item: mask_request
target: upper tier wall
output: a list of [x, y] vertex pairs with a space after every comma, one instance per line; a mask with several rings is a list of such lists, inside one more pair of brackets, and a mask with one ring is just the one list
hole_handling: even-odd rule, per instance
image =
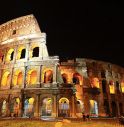
[[4, 44], [8, 43], [7, 40], [11, 40], [10, 39], [22, 36], [34, 34], [39, 33], [41, 33], [39, 26], [37, 22], [37, 21], [33, 15], [29, 15], [25, 16], [22, 16], [22, 17], [11, 20], [1, 25], [0, 26], [0, 44]]

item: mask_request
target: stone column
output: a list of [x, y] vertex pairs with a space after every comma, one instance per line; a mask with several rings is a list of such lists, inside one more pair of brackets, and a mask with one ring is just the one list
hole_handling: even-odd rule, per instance
[[118, 101], [116, 101], [117, 109], [117, 116], [120, 116], [120, 109]]
[[58, 66], [56, 62], [54, 67], [53, 74], [53, 83], [55, 83], [56, 85], [57, 81], [57, 74]]
[[7, 105], [7, 113], [6, 113], [8, 117], [11, 115], [10, 112], [10, 108], [11, 96], [13, 95], [9, 94], [8, 96]]
[[72, 99], [72, 109], [71, 111], [72, 113], [71, 112], [72, 116], [73, 117], [77, 116], [75, 114], [75, 98], [73, 94]]
[[41, 95], [37, 94], [36, 93], [35, 102], [34, 115], [34, 117], [39, 117], [39, 106], [40, 108], [39, 103], [40, 99], [39, 101], [40, 96]]
[[25, 104], [24, 106], [25, 98], [26, 95], [23, 93], [22, 92], [21, 99], [21, 107], [20, 105], [21, 109], [21, 116], [23, 117], [25, 115], [24, 112], [25, 109], [24, 108]]
[[14, 57], [13, 59], [14, 63], [13, 61], [14, 65], [16, 63], [16, 59], [18, 52], [18, 46], [15, 46], [14, 51]]
[[24, 85], [22, 85], [22, 88], [26, 88], [27, 86], [27, 69], [28, 69], [27, 65], [25, 65], [24, 70]]
[[26, 57], [25, 58], [27, 62], [29, 59], [29, 52], [30, 48], [29, 50], [30, 44], [31, 43], [27, 43], [25, 47], [26, 47]]
[[58, 111], [57, 100], [57, 96], [55, 94], [53, 97], [53, 106], [52, 110], [53, 108], [52, 116], [54, 117], [58, 117]]

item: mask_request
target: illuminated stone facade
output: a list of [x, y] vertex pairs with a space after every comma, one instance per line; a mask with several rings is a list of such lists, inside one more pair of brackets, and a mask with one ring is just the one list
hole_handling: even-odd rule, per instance
[[37, 21], [33, 15], [28, 15], [10, 21], [0, 26], [0, 117], [7, 117], [11, 116], [22, 117], [77, 117], [75, 118], [81, 117], [83, 113], [89, 114], [94, 117], [101, 116], [118, 116], [124, 114], [124, 68], [110, 63], [88, 59], [78, 58], [74, 60], [60, 61], [58, 56], [49, 57], [46, 44], [46, 34], [40, 31]]

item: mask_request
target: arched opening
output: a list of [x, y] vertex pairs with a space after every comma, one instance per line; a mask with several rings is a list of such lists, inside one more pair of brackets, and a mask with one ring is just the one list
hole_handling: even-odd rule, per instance
[[20, 60], [21, 59], [25, 58], [26, 50], [27, 49], [22, 49], [21, 54]]
[[47, 70], [46, 72], [45, 70], [44, 77], [44, 83], [52, 83], [53, 81], [53, 74], [52, 70]]
[[91, 87], [94, 88], [99, 88], [99, 79], [95, 77], [96, 78], [92, 78], [91, 81]]
[[50, 98], [45, 98], [44, 100], [43, 98], [41, 109], [41, 115], [44, 116], [51, 116], [52, 114], [52, 99]]
[[32, 57], [39, 57], [39, 47], [36, 47], [34, 48], [33, 49]]
[[14, 49], [9, 49], [7, 53], [6, 60], [8, 62], [13, 60], [14, 54]]
[[20, 99], [19, 98], [15, 98], [11, 100], [10, 110], [11, 116], [19, 117], [17, 116], [19, 116], [20, 106]]
[[10, 85], [10, 73], [11, 72], [8, 71], [4, 72], [4, 73], [2, 77], [1, 86], [5, 87]]
[[123, 94], [124, 92], [124, 81], [122, 81], [121, 84], [121, 90]]
[[77, 100], [77, 104], [76, 108], [77, 106], [76, 110], [77, 108], [77, 113], [84, 113], [84, 104], [81, 100]]
[[114, 83], [112, 80], [109, 82], [109, 86], [110, 94], [115, 94], [115, 90]]
[[69, 109], [70, 111], [69, 100], [68, 99], [63, 97], [63, 99], [62, 97], [59, 101], [59, 117], [69, 117], [70, 116], [70, 112]]
[[98, 117], [98, 105], [96, 101], [94, 100], [90, 100], [90, 112], [91, 116], [96, 117]]
[[6, 116], [7, 114], [7, 103], [5, 99], [2, 104], [2, 112], [1, 110], [2, 116]]
[[78, 85], [82, 85], [82, 76], [78, 73], [74, 73], [73, 76], [73, 83], [77, 85], [78, 83]]
[[106, 80], [102, 80], [102, 89], [103, 93], [104, 93], [108, 92], [106, 91], [107, 89], [106, 88], [107, 84]]
[[123, 115], [123, 105], [124, 104], [120, 103], [119, 104], [120, 115]]
[[20, 59], [24, 59], [26, 55], [26, 50], [24, 46], [22, 46], [18, 48], [18, 52], [17, 57], [18, 61]]
[[18, 85], [16, 86], [21, 86], [23, 81], [23, 75], [21, 71], [19, 70], [17, 70], [14, 74], [13, 81], [13, 85], [15, 86]]
[[12, 61], [14, 56], [14, 50], [11, 54], [10, 59], [10, 61]]
[[68, 83], [68, 78], [67, 74], [63, 73], [62, 76], [63, 81], [64, 83]]
[[113, 100], [111, 104], [112, 110], [112, 115], [113, 117], [117, 116], [117, 107], [115, 102]]
[[26, 100], [25, 98], [24, 105], [24, 116], [31, 117], [35, 116], [34, 115], [34, 98], [27, 98]]
[[22, 83], [23, 77], [22, 72], [19, 72], [18, 76], [17, 77], [17, 83], [18, 85], [22, 85]]
[[28, 71], [27, 82], [28, 84], [32, 84], [33, 85], [37, 83], [37, 71], [35, 70], [30, 70]]
[[110, 115], [109, 104], [108, 100], [104, 100], [104, 109], [107, 117], [108, 116]]

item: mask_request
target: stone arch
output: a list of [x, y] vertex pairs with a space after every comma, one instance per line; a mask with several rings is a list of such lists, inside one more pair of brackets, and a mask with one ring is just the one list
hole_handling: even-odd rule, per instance
[[12, 99], [11, 98], [10, 106], [10, 110], [11, 116], [16, 116], [17, 118], [20, 114], [20, 98], [16, 97]]
[[65, 72], [64, 74], [63, 72], [62, 77], [64, 83], [68, 83], [68, 76]]
[[73, 76], [73, 83], [75, 84], [82, 85], [82, 76], [78, 73], [74, 73]]
[[33, 69], [32, 69], [28, 71], [27, 76], [27, 83], [29, 86], [29, 84], [33, 85], [37, 83], [37, 71]]
[[84, 111], [84, 104], [81, 100], [77, 100], [77, 106], [76, 104], [77, 109], [76, 107], [77, 110], [77, 113], [83, 113]]
[[25, 99], [24, 102], [24, 116], [30, 117], [34, 116], [34, 103], [35, 99], [33, 97], [29, 97]]
[[7, 102], [5, 98], [2, 102], [1, 111], [1, 116], [5, 117], [6, 115], [7, 117]]
[[42, 99], [41, 108], [41, 116], [52, 116], [52, 107], [53, 99], [50, 97], [46, 97]]
[[70, 115], [70, 103], [68, 99], [69, 98], [63, 97], [59, 99], [59, 112], [58, 116], [65, 117], [69, 117]]
[[16, 86], [16, 85], [21, 86], [23, 83], [23, 74], [21, 70], [17, 70], [14, 72], [13, 81], [13, 85]]
[[90, 100], [90, 112], [91, 116], [96, 117], [98, 117], [98, 104], [96, 100]]
[[94, 88], [99, 88], [100, 87], [99, 84], [99, 79], [96, 77], [95, 77], [91, 79], [91, 87], [93, 88], [96, 87]]
[[53, 81], [53, 71], [49, 69], [50, 70], [46, 70], [44, 73], [44, 83], [52, 83]]
[[17, 57], [18, 61], [20, 59], [24, 59], [26, 55], [26, 50], [25, 46], [20, 46], [18, 49]]
[[109, 86], [110, 94], [115, 94], [115, 88], [114, 83], [111, 79], [109, 82]]
[[39, 57], [39, 47], [37, 46], [38, 47], [34, 47], [32, 53], [32, 57]]
[[10, 84], [10, 72], [9, 71], [5, 71], [2, 76], [1, 85], [3, 87], [9, 86]]
[[12, 48], [8, 50], [6, 57], [6, 61], [8, 62], [13, 60], [14, 56], [14, 49]]

